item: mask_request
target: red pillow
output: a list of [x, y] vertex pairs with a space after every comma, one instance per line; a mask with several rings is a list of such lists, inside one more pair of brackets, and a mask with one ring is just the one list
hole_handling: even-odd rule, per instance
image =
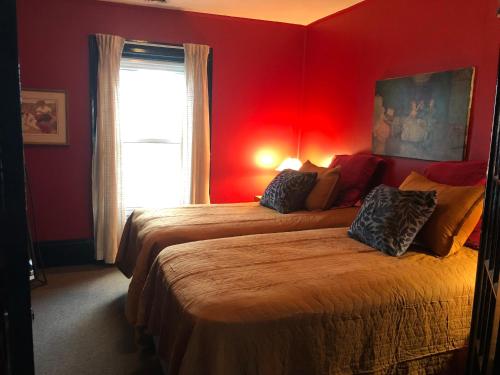
[[[485, 185], [486, 181], [487, 162], [483, 161], [467, 161], [461, 162], [451, 161], [449, 162], [439, 162], [431, 164], [425, 169], [424, 174], [426, 177], [435, 182], [455, 186], [462, 186]], [[481, 227], [482, 223], [482, 216], [474, 230], [469, 237], [465, 245], [473, 248], [478, 249], [480, 244]]]
[[377, 171], [384, 163], [384, 159], [370, 154], [359, 154], [355, 155], [337, 155], [330, 165], [330, 168], [338, 166], [342, 167], [340, 178], [340, 189], [336, 200], [333, 206], [342, 207], [347, 207], [354, 206], [368, 191], [372, 184], [373, 178]]
[[481, 217], [477, 225], [473, 231], [470, 235], [465, 244], [465, 246], [467, 246], [474, 249], [479, 249], [480, 245], [481, 231], [482, 221], [482, 217]]
[[424, 176], [435, 182], [455, 186], [471, 186], [479, 184], [483, 180], [485, 179], [487, 167], [487, 162], [483, 161], [470, 161], [458, 162], [453, 161], [449, 162], [438, 162], [430, 164], [424, 171]]

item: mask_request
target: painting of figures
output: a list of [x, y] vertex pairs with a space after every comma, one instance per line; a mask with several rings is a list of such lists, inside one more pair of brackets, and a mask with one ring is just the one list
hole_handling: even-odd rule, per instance
[[22, 120], [23, 138], [25, 144], [64, 145], [68, 144], [66, 125], [66, 97], [64, 92], [60, 91], [32, 90], [22, 90], [21, 96], [22, 100], [21, 108], [22, 114]]
[[375, 102], [373, 117], [372, 142], [372, 150], [375, 154], [436, 161], [453, 160], [463, 160], [465, 156], [474, 72], [474, 67], [456, 70], [434, 73], [419, 74], [408, 77], [383, 80], [376, 82]]

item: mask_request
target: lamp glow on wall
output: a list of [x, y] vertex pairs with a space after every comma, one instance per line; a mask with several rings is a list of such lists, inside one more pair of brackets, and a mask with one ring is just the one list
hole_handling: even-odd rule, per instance
[[255, 161], [258, 166], [262, 168], [267, 169], [275, 168], [278, 163], [279, 158], [277, 152], [272, 149], [265, 148], [258, 151], [255, 155]]
[[298, 170], [302, 167], [302, 163], [299, 159], [295, 158], [287, 157], [289, 158], [284, 159], [281, 163], [276, 169], [276, 171], [282, 171], [286, 169]]
[[330, 166], [332, 162], [335, 157], [335, 155], [330, 155], [326, 157], [325, 157], [318, 165], [322, 167], [326, 167], [326, 168]]

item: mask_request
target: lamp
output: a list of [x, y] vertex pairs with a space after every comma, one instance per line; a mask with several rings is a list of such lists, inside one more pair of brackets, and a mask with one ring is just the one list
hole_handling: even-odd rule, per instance
[[291, 158], [289, 157], [282, 161], [280, 165], [276, 168], [276, 171], [282, 171], [286, 169], [298, 170], [302, 166], [302, 162], [299, 159], [295, 158]]

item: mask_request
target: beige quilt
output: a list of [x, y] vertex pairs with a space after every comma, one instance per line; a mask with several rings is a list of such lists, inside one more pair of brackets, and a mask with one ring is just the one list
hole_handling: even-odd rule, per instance
[[158, 338], [159, 355], [167, 362], [169, 374], [244, 375], [309, 374], [413, 374], [458, 373], [457, 369], [450, 370], [455, 356], [467, 344], [473, 298], [477, 253], [465, 247], [448, 258], [439, 258], [423, 252], [411, 251], [399, 258], [388, 256], [348, 237], [346, 228], [338, 228], [246, 236], [193, 242], [169, 247], [158, 256], [151, 270], [142, 294], [137, 325]]
[[358, 208], [345, 208], [322, 211], [300, 211], [288, 214], [281, 214], [274, 210], [261, 206], [255, 202], [248, 203], [205, 205], [194, 205], [177, 208], [156, 210], [135, 210], [127, 221], [122, 237], [116, 261], [118, 268], [127, 276], [132, 278], [129, 289], [126, 306], [126, 315], [130, 322], [135, 322], [138, 300], [151, 266], [158, 253], [167, 246], [200, 240], [237, 236], [251, 234], [304, 230], [310, 229], [347, 226], [351, 224], [356, 215]]

